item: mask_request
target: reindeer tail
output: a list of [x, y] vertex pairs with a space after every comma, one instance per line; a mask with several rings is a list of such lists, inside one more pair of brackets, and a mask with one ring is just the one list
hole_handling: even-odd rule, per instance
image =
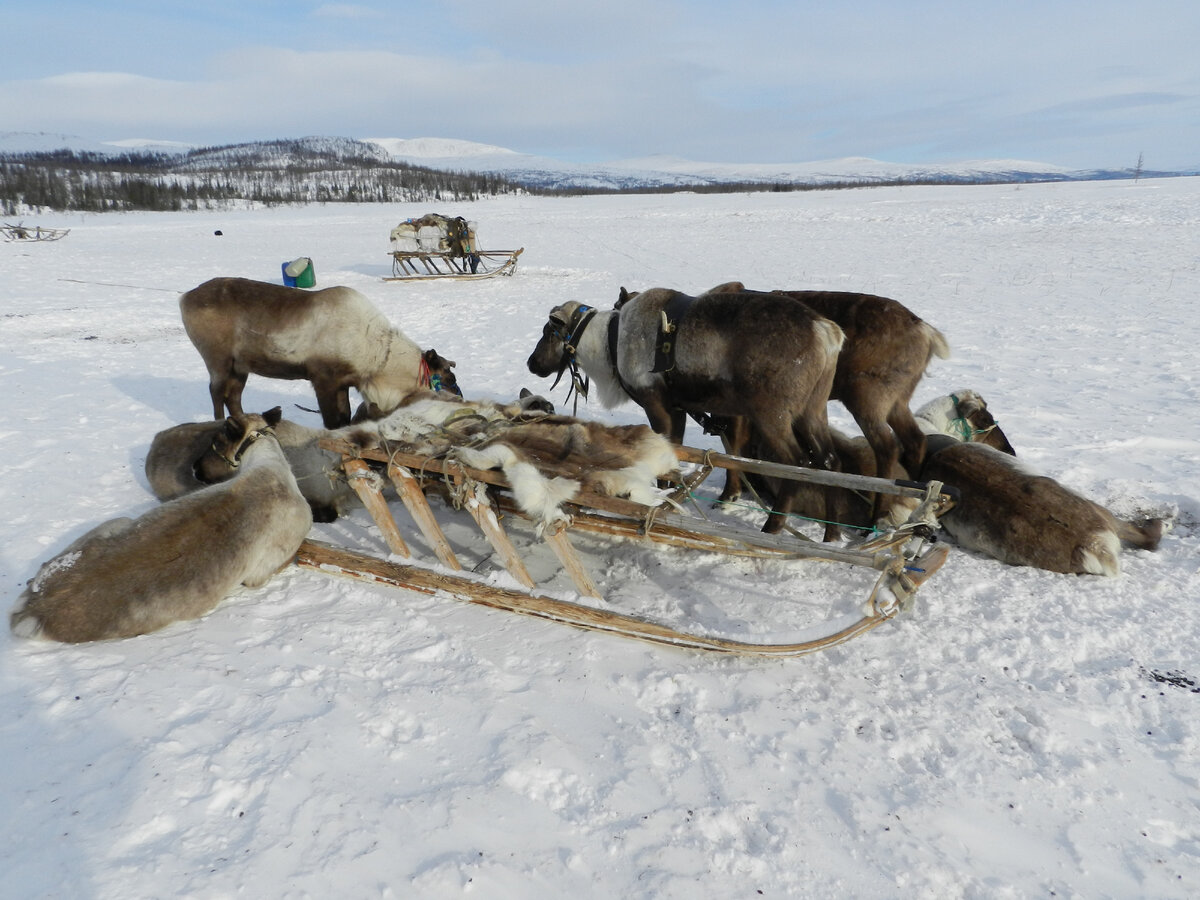
[[950, 357], [951, 353], [949, 342], [939, 330], [925, 322], [921, 322], [929, 340], [931, 356], [936, 356], [942, 359], [946, 359]]
[[1151, 518], [1141, 525], [1121, 520], [1117, 520], [1117, 533], [1120, 540], [1136, 548], [1153, 551], [1157, 550], [1164, 532], [1164, 521], [1159, 518]]

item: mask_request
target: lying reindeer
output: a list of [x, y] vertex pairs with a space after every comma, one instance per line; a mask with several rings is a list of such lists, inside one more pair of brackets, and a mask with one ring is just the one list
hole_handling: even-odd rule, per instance
[[1108, 510], [1044, 476], [1038, 476], [1016, 461], [1014, 448], [989, 411], [986, 401], [974, 390], [960, 390], [924, 404], [915, 415], [926, 435], [927, 455], [917, 477], [939, 481], [958, 490], [961, 499], [939, 520], [943, 529], [959, 545], [1014, 565], [1023, 565], [1063, 573], [1117, 576], [1120, 571], [1119, 555], [1122, 542], [1140, 549], [1155, 550], [1165, 529], [1161, 519], [1151, 519], [1140, 525], [1116, 518]]
[[957, 504], [940, 519], [940, 524], [959, 546], [986, 554], [1011, 565], [1030, 566], [1054, 572], [1114, 576], [1120, 573], [1119, 555], [1122, 541], [1138, 549], [1156, 550], [1163, 533], [1163, 520], [1153, 518], [1141, 525], [1118, 519], [1110, 511], [1065, 487], [1049, 477], [1036, 475], [1008, 454], [984, 443], [960, 441], [950, 435], [927, 435], [927, 454], [918, 478], [940, 481], [960, 492]]
[[10, 620], [14, 634], [74, 643], [134, 636], [158, 630], [173, 622], [201, 617], [240, 586], [260, 587], [292, 558], [313, 524], [310, 512], [270, 427], [280, 410], [268, 414], [232, 416], [216, 442], [220, 452], [237, 472], [233, 478], [156, 507], [138, 519], [116, 518], [93, 529], [42, 566], [21, 596]]
[[[232, 477], [237, 473], [217, 444], [225, 425], [219, 422], [201, 422], [177, 425], [158, 432], [153, 439], [145, 461], [145, 472], [152, 491], [159, 500], [168, 501]], [[334, 521], [350, 509], [361, 506], [361, 500], [346, 480], [340, 455], [319, 446], [321, 440], [360, 432], [358, 425], [336, 430], [312, 428], [281, 418], [273, 427], [273, 432], [289, 462], [302, 494], [309, 503], [314, 521], [325, 523]], [[523, 388], [515, 408], [521, 413], [554, 413], [553, 404]], [[428, 392], [414, 392], [405, 402], [425, 397]]]
[[313, 383], [325, 428], [337, 428], [351, 423], [349, 388], [357, 388], [373, 418], [387, 414], [414, 390], [441, 385], [458, 393], [452, 361], [443, 359], [433, 350], [423, 351], [399, 330], [361, 293], [343, 286], [311, 291], [240, 278], [214, 278], [181, 295], [179, 302], [184, 328], [206, 364], [215, 420], [224, 418], [226, 407], [232, 415], [242, 414], [241, 395], [250, 373], [291, 380], [305, 379]]

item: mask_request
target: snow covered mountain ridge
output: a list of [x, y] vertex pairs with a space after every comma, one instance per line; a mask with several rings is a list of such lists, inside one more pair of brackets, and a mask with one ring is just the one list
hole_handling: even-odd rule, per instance
[[[206, 169], [225, 162], [266, 166], [285, 165], [300, 157], [310, 163], [321, 157], [334, 164], [352, 164], [355, 160], [405, 163], [437, 170], [498, 175], [529, 187], [556, 189], [625, 189], [754, 184], [807, 185], [920, 181], [929, 182], [1020, 182], [1125, 178], [1134, 174], [1133, 169], [1073, 170], [1047, 163], [1001, 159], [929, 164], [902, 164], [857, 157], [809, 162], [775, 163], [711, 163], [661, 155], [602, 163], [574, 163], [482, 143], [446, 138], [380, 138], [304, 137], [201, 148], [176, 142], [139, 139], [99, 142], [71, 135], [0, 131], [0, 155], [64, 150], [111, 155], [135, 152], [189, 156], [189, 164], [199, 163], [195, 156], [202, 151]], [[1140, 173], [1144, 177], [1200, 174], [1196, 171]]]

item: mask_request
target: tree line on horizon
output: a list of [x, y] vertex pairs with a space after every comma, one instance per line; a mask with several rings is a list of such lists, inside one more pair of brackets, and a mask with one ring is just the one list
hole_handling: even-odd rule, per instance
[[394, 203], [464, 201], [508, 194], [567, 196], [632, 193], [730, 193], [826, 190], [890, 185], [983, 183], [977, 179], [941, 178], [804, 183], [751, 181], [627, 187], [538, 186], [487, 173], [443, 171], [392, 160], [359, 149], [359, 142], [345, 141], [335, 146], [314, 146], [303, 141], [274, 141], [260, 144], [198, 149], [182, 154], [134, 152], [113, 155], [66, 150], [0, 154], [0, 210], [6, 217], [39, 212], [181, 211], [221, 208], [237, 203], [276, 205], [336, 202], [359, 203]]

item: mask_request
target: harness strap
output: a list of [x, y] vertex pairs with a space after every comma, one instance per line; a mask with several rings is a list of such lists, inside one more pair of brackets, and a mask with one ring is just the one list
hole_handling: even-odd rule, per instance
[[662, 373], [669, 378], [669, 374], [675, 367], [675, 354], [678, 330], [694, 298], [676, 291], [661, 312], [658, 334], [655, 351], [655, 361], [651, 372]]

